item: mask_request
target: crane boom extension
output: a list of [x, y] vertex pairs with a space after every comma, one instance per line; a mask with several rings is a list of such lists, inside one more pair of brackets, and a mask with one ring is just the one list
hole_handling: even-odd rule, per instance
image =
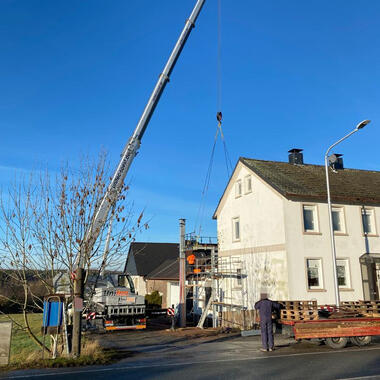
[[109, 211], [115, 203], [122, 189], [125, 178], [132, 162], [137, 153], [143, 136], [152, 115], [156, 107], [177, 60], [187, 40], [198, 16], [206, 0], [198, 0], [189, 18], [186, 23], [161, 75], [160, 76], [145, 108], [133, 133], [124, 149], [119, 163], [114, 173], [110, 183], [95, 213], [91, 225], [87, 231], [83, 240], [77, 262], [78, 268], [83, 268], [86, 259], [91, 252], [96, 241], [103, 226], [106, 222]]

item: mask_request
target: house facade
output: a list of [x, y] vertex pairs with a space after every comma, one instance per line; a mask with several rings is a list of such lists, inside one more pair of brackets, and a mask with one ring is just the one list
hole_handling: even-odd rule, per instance
[[[262, 291], [266, 291], [271, 298], [281, 300], [301, 300], [316, 299], [319, 304], [335, 304], [334, 278], [324, 166], [304, 164], [301, 150], [289, 150], [289, 162], [268, 161], [240, 158], [214, 214], [217, 224], [220, 256], [234, 256], [239, 257], [247, 277], [247, 290], [248, 308], [253, 308], [254, 302], [258, 300]], [[329, 169], [330, 187], [333, 206], [333, 223], [337, 257], [338, 281], [341, 301], [379, 299], [380, 285], [380, 172], [349, 169], [344, 169], [342, 158], [338, 158], [340, 166]]]

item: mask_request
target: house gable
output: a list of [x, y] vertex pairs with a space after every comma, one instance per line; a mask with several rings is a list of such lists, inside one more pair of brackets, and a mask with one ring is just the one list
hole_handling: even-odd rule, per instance
[[243, 158], [240, 158], [236, 165], [234, 170], [222, 195], [220, 199], [217, 207], [213, 215], [213, 219], [217, 219], [218, 215], [220, 211], [224, 206], [228, 198], [230, 193], [234, 191], [234, 187], [237, 180], [243, 167], [245, 167], [251, 175], [261, 182], [277, 195], [282, 198], [283, 198], [282, 194], [273, 186], [267, 182], [259, 175], [249, 166], [245, 162]]
[[[254, 172], [247, 167], [243, 162], [239, 161], [223, 196], [216, 212], [218, 233], [219, 251], [221, 255], [230, 255], [251, 252], [251, 250], [263, 252], [283, 249], [285, 241], [284, 230], [283, 205], [285, 198], [269, 185], [265, 182]], [[238, 229], [240, 236], [235, 236]]]

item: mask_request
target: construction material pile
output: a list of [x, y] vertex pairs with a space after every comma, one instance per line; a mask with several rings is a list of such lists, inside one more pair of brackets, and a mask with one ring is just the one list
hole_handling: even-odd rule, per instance
[[314, 320], [318, 319], [318, 306], [316, 300], [311, 300], [313, 301], [307, 300], [309, 301], [278, 301], [278, 303], [282, 305], [281, 316], [281, 320]]
[[364, 317], [371, 318], [380, 317], [380, 301], [347, 301], [341, 302], [339, 309], [334, 305], [317, 305], [317, 300], [312, 301], [276, 301], [282, 305], [281, 316], [281, 320], [288, 321], [295, 321], [325, 319], [349, 318]]
[[340, 310], [345, 313], [359, 314], [360, 316], [367, 317], [380, 317], [380, 301], [345, 301], [341, 303]]

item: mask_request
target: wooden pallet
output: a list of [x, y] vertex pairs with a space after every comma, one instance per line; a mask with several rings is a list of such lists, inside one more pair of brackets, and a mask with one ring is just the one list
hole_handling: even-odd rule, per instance
[[341, 305], [339, 311], [341, 313], [350, 314], [358, 316], [372, 317], [376, 317], [380, 315], [380, 301], [366, 301], [360, 300], [358, 301], [345, 301], [341, 302]]
[[344, 302], [346, 303], [342, 303], [340, 309], [345, 311], [349, 311], [361, 313], [380, 313], [380, 305], [375, 303], [365, 303], [359, 304], [355, 302], [356, 303], [350, 303]]
[[313, 301], [308, 300], [306, 301], [276, 301], [285, 307], [286, 309], [295, 308], [306, 308], [304, 307], [311, 308], [316, 308], [317, 306], [317, 301], [313, 300]]
[[376, 318], [380, 317], [380, 313], [363, 313], [362, 315], [365, 317], [369, 317]]
[[281, 310], [281, 319], [286, 320], [313, 320], [318, 319], [318, 312], [314, 310], [305, 310], [301, 311], [297, 310], [292, 310], [285, 309]]
[[376, 307], [380, 307], [380, 301], [366, 301], [360, 300], [362, 301], [345, 301], [341, 302], [341, 305], [344, 306], [363, 306]]

